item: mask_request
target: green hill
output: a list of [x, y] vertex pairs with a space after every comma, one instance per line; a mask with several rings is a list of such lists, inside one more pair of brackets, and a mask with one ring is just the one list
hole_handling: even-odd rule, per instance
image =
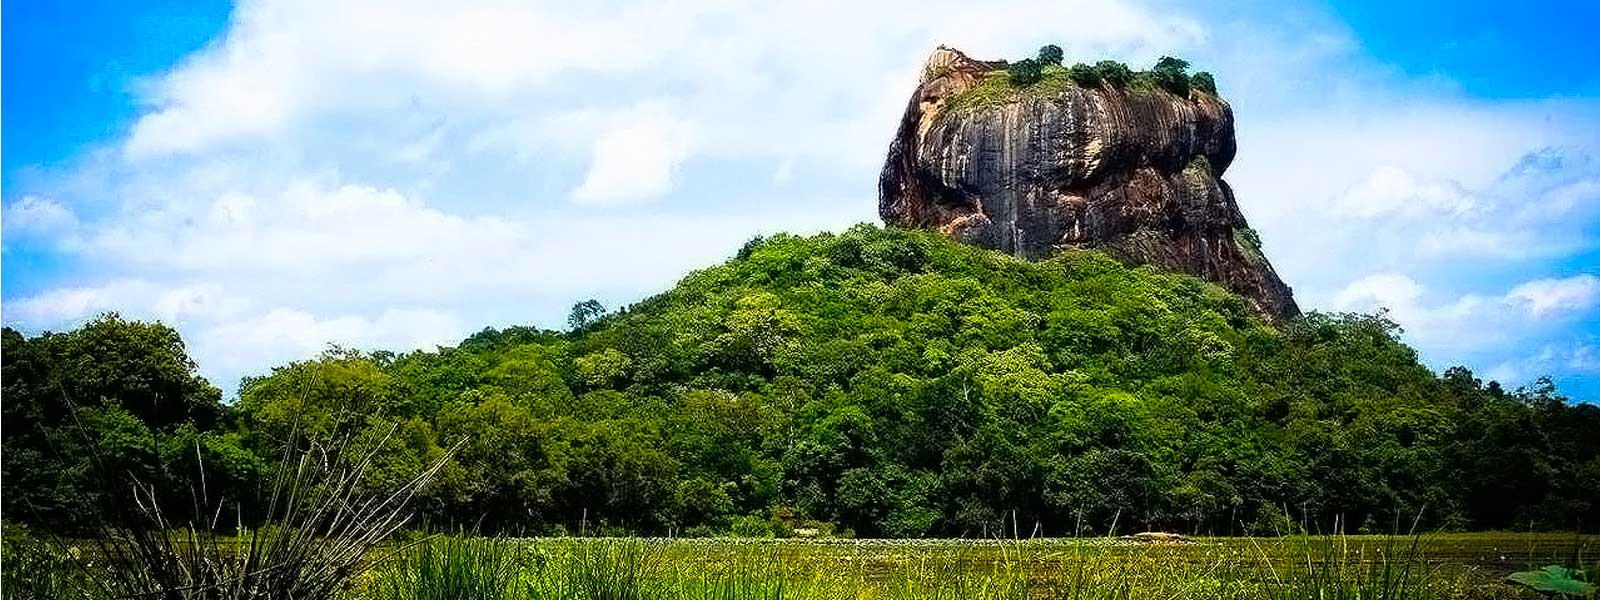
[[[1292, 520], [1388, 531], [1421, 515], [1425, 526], [1473, 528], [1594, 527], [1600, 520], [1600, 408], [1567, 402], [1546, 384], [1511, 394], [1458, 368], [1436, 377], [1381, 316], [1311, 314], [1276, 330], [1251, 316], [1241, 299], [1198, 279], [1127, 266], [1087, 251], [1032, 263], [922, 233], [860, 226], [840, 235], [756, 239], [722, 265], [692, 273], [671, 290], [609, 315], [575, 309], [573, 331], [485, 330], [453, 348], [409, 353], [339, 351], [241, 383], [238, 402], [201, 424], [140, 421], [141, 403], [172, 402], [112, 374], [86, 373], [81, 365], [110, 361], [97, 349], [141, 346], [76, 343], [71, 336], [130, 337], [154, 327], [105, 317], [76, 332], [27, 338], [9, 330], [5, 337], [6, 518], [62, 519], [72, 502], [53, 488], [18, 489], [13, 482], [71, 470], [73, 453], [41, 456], [11, 432], [66, 427], [58, 411], [28, 408], [54, 403], [47, 382], [70, 378], [85, 407], [126, 441], [117, 446], [156, 481], [180, 481], [163, 449], [200, 447], [212, 479], [243, 497], [270, 466], [271, 445], [296, 427], [324, 438], [355, 430], [365, 445], [383, 443], [372, 484], [402, 479], [459, 439], [468, 440], [427, 492], [422, 507], [437, 522], [538, 533], [566, 529], [763, 534], [803, 525], [876, 536], [980, 535], [1018, 526], [1021, 535], [1140, 529], [1225, 533], [1286, 528]], [[214, 395], [196, 387], [186, 401], [214, 408]], [[181, 363], [181, 344], [148, 351]], [[380, 439], [375, 433], [398, 421], [400, 435]], [[149, 378], [193, 376], [181, 369]]]

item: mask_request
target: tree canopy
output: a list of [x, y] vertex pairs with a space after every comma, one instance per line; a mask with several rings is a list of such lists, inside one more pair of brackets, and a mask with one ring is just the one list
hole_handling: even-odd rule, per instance
[[[400, 354], [338, 350], [246, 380], [231, 406], [197, 376], [172, 329], [108, 316], [66, 334], [5, 334], [5, 511], [9, 518], [68, 523], [74, 469], [82, 470], [82, 449], [51, 450], [69, 428], [87, 428], [128, 463], [160, 472], [198, 444], [221, 480], [245, 484], [271, 468], [272, 449], [294, 427], [312, 437], [354, 431], [361, 443], [386, 444], [369, 476], [375, 486], [400, 478], [466, 440], [424, 494], [422, 509], [436, 523], [533, 533], [579, 531], [780, 534], [800, 525], [866, 536], [984, 535], [1008, 522], [1054, 535], [1145, 527], [1203, 533], [1269, 532], [1301, 519], [1384, 531], [1421, 513], [1425, 526], [1459, 528], [1591, 528], [1600, 520], [1600, 408], [1569, 402], [1545, 383], [1512, 393], [1456, 367], [1438, 376], [1421, 364], [1383, 315], [1313, 314], [1277, 328], [1255, 319], [1238, 297], [1194, 278], [1127, 266], [1099, 253], [1070, 251], [1037, 263], [962, 245], [934, 234], [861, 226], [840, 234], [758, 237], [726, 263], [689, 274], [673, 289], [612, 313], [587, 309], [571, 330], [487, 329], [452, 347]], [[395, 425], [398, 435], [360, 437]]]

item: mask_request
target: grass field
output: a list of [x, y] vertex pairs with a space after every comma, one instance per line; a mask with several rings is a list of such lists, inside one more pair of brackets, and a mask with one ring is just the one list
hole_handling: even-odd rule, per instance
[[1567, 535], [1505, 534], [1443, 534], [1412, 537], [1362, 536], [1197, 539], [1190, 543], [1137, 543], [1119, 539], [1002, 541], [942, 540], [898, 540], [576, 539], [506, 540], [436, 537], [404, 550], [363, 576], [349, 597], [379, 600], [408, 598], [649, 599], [685, 598], [1080, 599], [1192, 598], [1337, 599], [1530, 598], [1536, 595], [1502, 583], [1509, 572], [1585, 560], [1590, 541]]
[[[1503, 582], [1509, 573], [1551, 565], [1586, 566], [1595, 573], [1596, 539], [1565, 534], [1470, 533], [1409, 536], [1316, 536], [1197, 538], [1185, 543], [1141, 543], [1120, 538], [1001, 540], [864, 540], [592, 538], [499, 538], [410, 534], [372, 549], [332, 597], [344, 600], [806, 600], [814, 599], [1087, 600], [1184, 599], [1335, 600], [1532, 599], [1540, 595]], [[86, 584], [99, 561], [82, 559], [93, 547], [84, 543], [57, 546], [54, 554], [19, 553], [13, 537], [7, 544], [3, 598], [114, 598]], [[297, 595], [196, 592], [171, 598], [293, 598]], [[224, 560], [234, 551], [223, 551], [206, 560]], [[216, 547], [232, 547], [240, 541], [221, 541]]]

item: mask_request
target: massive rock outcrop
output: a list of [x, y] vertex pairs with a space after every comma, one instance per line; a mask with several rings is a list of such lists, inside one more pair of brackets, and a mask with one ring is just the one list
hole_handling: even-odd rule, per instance
[[892, 144], [880, 180], [880, 214], [889, 225], [937, 229], [956, 239], [1030, 259], [1043, 258], [1062, 248], [1095, 248], [1126, 260], [1199, 276], [1241, 294], [1259, 314], [1275, 320], [1299, 314], [1293, 296], [1268, 263], [1222, 177], [1236, 151], [1231, 107], [1212, 94], [1194, 90], [1187, 99], [1150, 87], [1080, 86], [1058, 78], [1022, 90], [985, 83], [985, 78], [1003, 76], [1004, 62], [974, 61], [955, 49], [941, 47], [930, 56]]

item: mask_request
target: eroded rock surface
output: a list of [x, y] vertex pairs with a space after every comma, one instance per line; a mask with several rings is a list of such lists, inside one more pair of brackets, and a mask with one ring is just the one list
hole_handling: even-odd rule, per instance
[[1002, 62], [976, 61], [953, 49], [940, 47], [929, 59], [892, 144], [880, 180], [880, 214], [889, 225], [937, 229], [961, 241], [1031, 259], [1044, 258], [1063, 248], [1093, 248], [1130, 261], [1195, 275], [1242, 294], [1258, 313], [1276, 320], [1299, 314], [1291, 292], [1272, 269], [1222, 177], [1236, 151], [1232, 110], [1222, 99], [1198, 90], [1185, 99], [1160, 90], [1065, 84], [1025, 90], [983, 102], [959, 102], [958, 96], [1004, 66]]

